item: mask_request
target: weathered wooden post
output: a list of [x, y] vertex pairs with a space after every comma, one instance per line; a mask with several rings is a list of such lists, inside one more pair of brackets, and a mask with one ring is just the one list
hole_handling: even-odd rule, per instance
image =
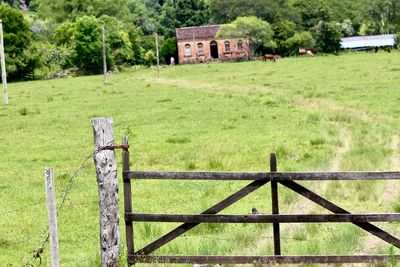
[[46, 201], [48, 216], [48, 220], [50, 239], [51, 267], [60, 267], [59, 254], [59, 246], [58, 237], [57, 220], [56, 201], [55, 190], [55, 186], [53, 170], [52, 168], [45, 168], [45, 183], [46, 197]]
[[92, 120], [92, 124], [94, 133], [94, 159], [96, 170], [99, 197], [100, 219], [100, 243], [102, 263], [102, 267], [117, 266], [120, 249], [119, 224], [118, 195], [117, 165], [115, 152], [111, 147], [105, 148], [105, 146], [114, 146], [114, 135], [113, 122], [112, 118], [96, 118]]
[[[278, 190], [278, 183], [275, 181], [271, 181], [271, 185], [272, 207], [272, 214], [279, 214]], [[274, 248], [274, 251], [275, 255], [281, 255], [280, 236], [280, 227], [279, 223], [273, 223]], [[276, 154], [271, 152], [270, 157], [270, 172], [276, 172], [277, 170]]]
[[3, 103], [7, 105], [8, 103], [8, 94], [7, 81], [6, 72], [5, 59], [4, 46], [3, 33], [3, 29], [2, 20], [0, 20], [0, 53], [1, 69], [2, 75], [3, 93]]
[[156, 31], [155, 35], [156, 43], [156, 48], [157, 64], [157, 78], [160, 78], [160, 73], [159, 69], [160, 65], [159, 54], [159, 47], [158, 38], [158, 34]]
[[[125, 175], [124, 177], [124, 203], [125, 213], [131, 213], [132, 211], [132, 202], [131, 183], [130, 179], [125, 179]], [[132, 221], [125, 221], [126, 239], [127, 247], [128, 251], [128, 255], [133, 255], [134, 253], [134, 238], [133, 225]], [[123, 172], [129, 171], [130, 169], [130, 160], [129, 151], [127, 147], [129, 146], [128, 140], [128, 136], [123, 136], [122, 141], [122, 145], [126, 147], [122, 150]]]
[[102, 46], [103, 62], [103, 66], [104, 80], [104, 84], [108, 83], [107, 82], [107, 70], [106, 53], [106, 47], [105, 30], [105, 23], [106, 22], [102, 21]]

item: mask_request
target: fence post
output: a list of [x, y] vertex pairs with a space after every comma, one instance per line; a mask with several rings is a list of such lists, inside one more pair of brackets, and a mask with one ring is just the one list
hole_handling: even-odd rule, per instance
[[[278, 183], [275, 181], [271, 181], [271, 185], [272, 207], [272, 214], [279, 214], [278, 190]], [[274, 246], [274, 251], [275, 255], [281, 255], [280, 236], [280, 228], [279, 223], [273, 223]], [[271, 152], [270, 157], [270, 172], [276, 172], [277, 170], [276, 154]]]
[[117, 168], [115, 151], [112, 149], [101, 149], [102, 147], [114, 145], [114, 135], [113, 122], [112, 118], [96, 118], [92, 120], [92, 124], [94, 133], [94, 159], [96, 170], [99, 197], [100, 219], [100, 243], [102, 263], [102, 267], [117, 266], [120, 249], [119, 226], [118, 192]]
[[[131, 187], [131, 183], [130, 179], [125, 179], [125, 174], [123, 174], [124, 178], [124, 205], [125, 213], [131, 213], [132, 211], [132, 200]], [[134, 254], [134, 238], [133, 225], [132, 221], [125, 221], [126, 236], [126, 240], [128, 252], [128, 256], [130, 254]], [[123, 172], [131, 170], [130, 169], [130, 161], [129, 152], [128, 148], [123, 148], [122, 153], [123, 168]], [[129, 145], [127, 136], [123, 136], [122, 141], [122, 145], [128, 146]]]
[[51, 267], [60, 267], [59, 254], [58, 230], [57, 227], [57, 217], [56, 204], [55, 187], [53, 169], [51, 168], [45, 168], [45, 181], [46, 199], [46, 203], [48, 215], [49, 232], [50, 238]]
[[104, 84], [108, 83], [107, 82], [107, 68], [106, 51], [106, 46], [105, 29], [105, 23], [106, 22], [102, 21], [102, 46], [103, 64], [103, 68], [104, 80]]
[[2, 78], [3, 92], [3, 103], [7, 105], [8, 103], [8, 94], [7, 81], [6, 72], [5, 59], [4, 46], [3, 31], [3, 27], [2, 20], [0, 20], [0, 54]]
[[156, 48], [157, 64], [157, 78], [160, 78], [160, 66], [159, 51], [158, 33], [156, 31], [155, 35], [156, 43]]

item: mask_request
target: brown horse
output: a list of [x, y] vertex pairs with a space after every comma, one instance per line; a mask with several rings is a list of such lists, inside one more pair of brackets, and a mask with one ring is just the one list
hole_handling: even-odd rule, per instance
[[263, 56], [263, 60], [265, 61], [269, 60], [271, 61], [276, 62], [276, 60], [283, 58], [279, 55], [270, 54], [266, 54]]

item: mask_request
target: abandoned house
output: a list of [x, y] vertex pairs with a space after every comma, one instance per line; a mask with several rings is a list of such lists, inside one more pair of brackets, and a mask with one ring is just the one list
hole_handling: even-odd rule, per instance
[[217, 39], [216, 35], [221, 25], [211, 25], [209, 26], [178, 28], [176, 30], [176, 34], [179, 62], [180, 64], [191, 63], [204, 62], [212, 60], [247, 60], [249, 51], [248, 43], [248, 39]]

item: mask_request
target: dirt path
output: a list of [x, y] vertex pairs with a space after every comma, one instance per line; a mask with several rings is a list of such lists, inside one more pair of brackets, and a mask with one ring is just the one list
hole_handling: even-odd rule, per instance
[[[396, 180], [389, 180], [384, 187], [380, 199], [380, 206], [386, 206], [391, 203], [395, 201], [399, 191], [399, 182]], [[392, 151], [391, 161], [391, 165], [390, 167], [392, 171], [400, 171], [400, 165], [399, 142], [399, 136], [393, 134], [390, 147]], [[376, 248], [387, 244], [386, 242], [372, 235], [368, 235], [364, 243], [365, 244], [364, 248], [364, 252], [369, 252]]]
[[330, 165], [330, 171], [338, 171], [340, 170], [340, 166], [343, 159], [344, 154], [348, 152], [350, 149], [352, 138], [350, 133], [346, 128], [342, 128], [341, 134], [342, 138], [342, 145], [336, 152], [332, 161]]

